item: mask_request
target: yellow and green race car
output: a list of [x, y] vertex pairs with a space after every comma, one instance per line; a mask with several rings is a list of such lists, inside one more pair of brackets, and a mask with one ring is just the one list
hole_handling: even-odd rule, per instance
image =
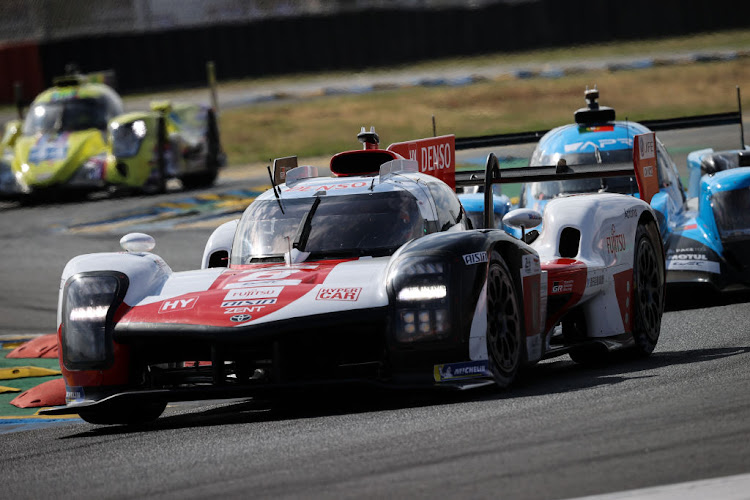
[[216, 178], [220, 167], [226, 163], [220, 144], [216, 116], [211, 108], [195, 104], [174, 104], [168, 101], [152, 103], [150, 111], [124, 113], [121, 98], [112, 88], [102, 83], [90, 82], [84, 75], [73, 75], [57, 79], [54, 86], [40, 94], [32, 103], [24, 120], [15, 120], [6, 124], [0, 147], [0, 198], [15, 199], [64, 192], [89, 192], [110, 189], [130, 189], [142, 192], [164, 192], [168, 178], [178, 178], [187, 189], [212, 185]]

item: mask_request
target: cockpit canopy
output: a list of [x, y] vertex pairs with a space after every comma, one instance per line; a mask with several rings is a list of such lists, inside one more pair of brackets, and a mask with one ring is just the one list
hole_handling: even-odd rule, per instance
[[110, 119], [123, 112], [122, 104], [116, 96], [106, 92], [101, 92], [94, 95], [88, 92], [82, 93], [72, 90], [67, 94], [62, 90], [63, 97], [53, 97], [49, 99], [38, 99], [32, 105], [24, 121], [23, 134], [29, 136], [39, 133], [54, 133], [73, 132], [91, 129], [106, 130], [107, 124]]
[[[643, 131], [639, 130], [630, 130], [635, 124], [624, 125], [619, 123], [602, 126], [583, 126], [569, 125], [552, 131], [539, 142], [530, 159], [530, 166], [544, 166], [555, 165], [561, 160], [565, 160], [568, 166], [606, 164], [632, 164], [633, 160], [632, 137]], [[520, 207], [531, 206], [535, 200], [544, 200], [567, 194], [602, 192], [611, 192], [632, 195], [639, 192], [635, 176], [615, 177], [594, 178], [557, 181], [536, 182], [525, 185], [521, 194]]]
[[416, 197], [408, 191], [400, 190], [367, 194], [329, 195], [284, 199], [280, 202], [275, 199], [257, 200], [250, 205], [239, 224], [231, 254], [231, 265], [240, 265], [259, 262], [284, 261], [284, 254], [296, 248], [299, 252], [310, 252], [309, 260], [321, 257], [340, 257], [381, 256], [390, 255], [407, 241], [422, 236], [429, 231], [427, 221], [421, 216]]
[[750, 166], [750, 150], [740, 150], [738, 151], [727, 151], [706, 155], [701, 160], [701, 174], [705, 174], [712, 175], [718, 172], [735, 168]]

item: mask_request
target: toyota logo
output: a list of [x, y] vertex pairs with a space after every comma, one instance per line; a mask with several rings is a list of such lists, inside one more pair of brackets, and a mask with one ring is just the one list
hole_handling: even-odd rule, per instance
[[252, 319], [252, 316], [248, 314], [240, 314], [238, 315], [234, 315], [229, 319], [233, 322], [243, 322]]

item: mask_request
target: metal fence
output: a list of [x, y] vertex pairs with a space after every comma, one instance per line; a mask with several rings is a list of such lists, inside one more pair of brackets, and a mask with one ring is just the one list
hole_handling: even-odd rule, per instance
[[213, 60], [221, 80], [296, 73], [392, 66], [422, 60], [626, 40], [639, 40], [749, 27], [750, 23], [750, 0], [694, 0], [688, 8], [683, 0], [630, 0], [626, 2], [578, 0], [245, 0], [0, 0], [0, 36], [6, 36], [6, 43], [0, 42], [0, 103], [12, 102], [17, 82], [27, 97], [36, 95], [72, 62], [85, 72], [111, 69], [117, 74], [118, 90], [124, 93], [198, 85], [205, 81], [205, 63]]
[[452, 7], [479, 8], [490, 3], [510, 3], [527, 2], [535, 0], [295, 0], [1, 0], [0, 5], [0, 42], [36, 41], [41, 42], [96, 35], [153, 32], [174, 29], [230, 24], [239, 24], [273, 18], [311, 16], [379, 9], [436, 9]]

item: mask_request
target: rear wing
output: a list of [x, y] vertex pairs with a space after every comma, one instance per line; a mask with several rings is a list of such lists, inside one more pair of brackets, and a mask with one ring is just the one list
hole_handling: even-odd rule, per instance
[[[655, 132], [690, 128], [732, 125], [738, 124], [740, 128], [741, 150], [745, 147], [740, 87], [736, 87], [738, 111], [713, 114], [699, 115], [665, 119], [645, 120], [637, 122]], [[468, 137], [456, 137], [455, 142], [456, 151], [486, 147], [493, 147], [535, 143], [550, 130], [539, 130], [537, 131]]]
[[500, 169], [498, 157], [493, 153], [489, 153], [484, 170], [456, 172], [456, 186], [484, 186], [484, 201], [483, 224], [484, 228], [492, 227], [493, 215], [492, 211], [493, 203], [491, 185], [498, 184], [555, 181], [576, 179], [624, 176], [631, 176], [635, 173], [637, 180], [640, 176], [632, 163], [595, 164], [568, 166], [563, 160], [554, 166], [519, 167]]
[[111, 69], [88, 73], [79, 73], [75, 67], [70, 67], [68, 72], [64, 75], [53, 77], [53, 85], [58, 86], [74, 86], [81, 85], [85, 83], [99, 83], [104, 84], [114, 89], [117, 82], [115, 70]]
[[655, 133], [646, 133], [634, 136], [634, 150], [633, 163], [592, 164], [569, 166], [563, 159], [554, 166], [520, 167], [500, 169], [499, 160], [493, 152], [488, 155], [484, 171], [465, 171], [456, 173], [456, 186], [484, 186], [484, 201], [483, 224], [484, 228], [492, 227], [493, 215], [492, 184], [553, 181], [635, 175], [641, 197], [648, 204], [654, 194], [659, 191], [659, 187], [656, 172]]

